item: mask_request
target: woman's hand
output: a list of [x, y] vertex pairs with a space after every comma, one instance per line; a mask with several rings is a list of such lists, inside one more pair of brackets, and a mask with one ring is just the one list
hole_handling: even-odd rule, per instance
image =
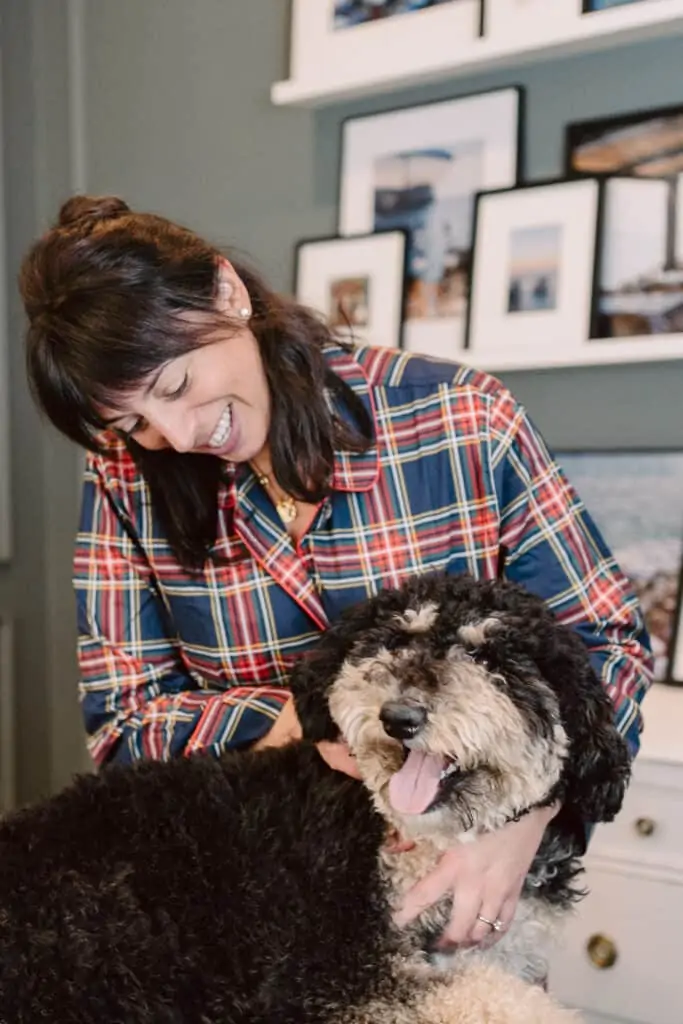
[[269, 732], [253, 744], [253, 750], [259, 750], [271, 747], [279, 747], [302, 738], [302, 729], [295, 708], [294, 700], [291, 696], [285, 704]]
[[358, 779], [362, 777], [358, 769], [357, 764], [346, 743], [339, 741], [335, 742], [329, 741], [321, 741], [316, 746], [321, 756], [332, 769], [343, 772], [352, 777]]
[[[558, 813], [559, 805], [548, 808], [535, 809], [516, 822], [512, 822], [495, 832], [482, 835], [472, 842], [459, 844], [444, 854], [436, 868], [409, 891], [395, 919], [398, 926], [404, 926], [449, 891], [454, 895], [453, 909], [450, 921], [442, 935], [440, 944], [444, 946], [495, 942], [509, 926], [513, 918], [524, 881], [548, 823]], [[481, 918], [502, 922], [501, 930], [495, 930]]]
[[[253, 744], [253, 750], [259, 750], [286, 745], [302, 738], [302, 729], [297, 715], [293, 698], [289, 697], [269, 732]], [[321, 741], [316, 746], [321, 756], [332, 769], [343, 772], [355, 778], [361, 778], [356, 763], [347, 746], [344, 742]]]

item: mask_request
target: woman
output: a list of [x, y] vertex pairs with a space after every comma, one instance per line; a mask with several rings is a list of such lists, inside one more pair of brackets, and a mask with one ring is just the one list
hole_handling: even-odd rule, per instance
[[[267, 288], [259, 278], [186, 229], [154, 215], [133, 212], [117, 198], [74, 197], [63, 206], [58, 223], [27, 253], [19, 283], [28, 318], [27, 369], [36, 399], [57, 428], [89, 451], [75, 564], [82, 702], [92, 755], [97, 763], [282, 744], [300, 734], [286, 686], [290, 668], [344, 607], [416, 573], [438, 568], [492, 578], [502, 573], [537, 593], [581, 635], [614, 702], [617, 722], [636, 753], [640, 727], [639, 702], [652, 674], [648, 642], [636, 599], [586, 512], [519, 404], [496, 379], [470, 369], [393, 351], [340, 345], [317, 317]], [[456, 894], [444, 944], [488, 941], [512, 919], [520, 887], [554, 808], [535, 811], [502, 831], [448, 851], [437, 869], [410, 893], [398, 918], [403, 924], [449, 890]], [[320, 752], [332, 766], [354, 774], [353, 760], [340, 745], [325, 745]]]

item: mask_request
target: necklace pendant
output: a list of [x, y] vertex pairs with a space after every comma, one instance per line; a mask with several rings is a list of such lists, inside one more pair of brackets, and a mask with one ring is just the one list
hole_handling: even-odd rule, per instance
[[298, 512], [295, 500], [289, 497], [276, 503], [276, 509], [280, 518], [285, 525], [289, 525], [296, 519]]

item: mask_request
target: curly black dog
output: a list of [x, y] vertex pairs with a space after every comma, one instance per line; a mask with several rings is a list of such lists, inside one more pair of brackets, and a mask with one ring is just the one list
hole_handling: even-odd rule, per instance
[[[611, 705], [592, 670], [581, 641], [556, 622], [540, 600], [511, 584], [429, 576], [383, 593], [343, 615], [293, 673], [292, 686], [307, 741], [277, 749], [107, 767], [41, 804], [18, 811], [0, 824], [0, 1022], [9, 1024], [318, 1024], [563, 1024], [575, 1017], [516, 975], [532, 977], [539, 972], [539, 929], [571, 902], [582, 834], [571, 822], [608, 820], [618, 811], [629, 774], [627, 751], [614, 726]], [[462, 951], [445, 966], [428, 953], [449, 908], [442, 905], [425, 912], [416, 925], [401, 931], [391, 922], [395, 903], [445, 848], [557, 799], [564, 805], [539, 851], [514, 923], [490, 952]], [[312, 743], [341, 736], [349, 743], [364, 777], [362, 783], [328, 769]], [[397, 830], [414, 841], [414, 849], [399, 854], [387, 838]]]

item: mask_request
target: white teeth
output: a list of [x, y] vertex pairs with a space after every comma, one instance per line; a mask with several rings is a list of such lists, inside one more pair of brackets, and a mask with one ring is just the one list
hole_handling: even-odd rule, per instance
[[225, 444], [230, 434], [232, 425], [232, 414], [231, 405], [228, 405], [221, 416], [215, 429], [208, 443], [209, 447], [220, 448]]
[[458, 771], [458, 765], [456, 761], [451, 761], [442, 771], [440, 776], [440, 780], [443, 780], [452, 774]]

